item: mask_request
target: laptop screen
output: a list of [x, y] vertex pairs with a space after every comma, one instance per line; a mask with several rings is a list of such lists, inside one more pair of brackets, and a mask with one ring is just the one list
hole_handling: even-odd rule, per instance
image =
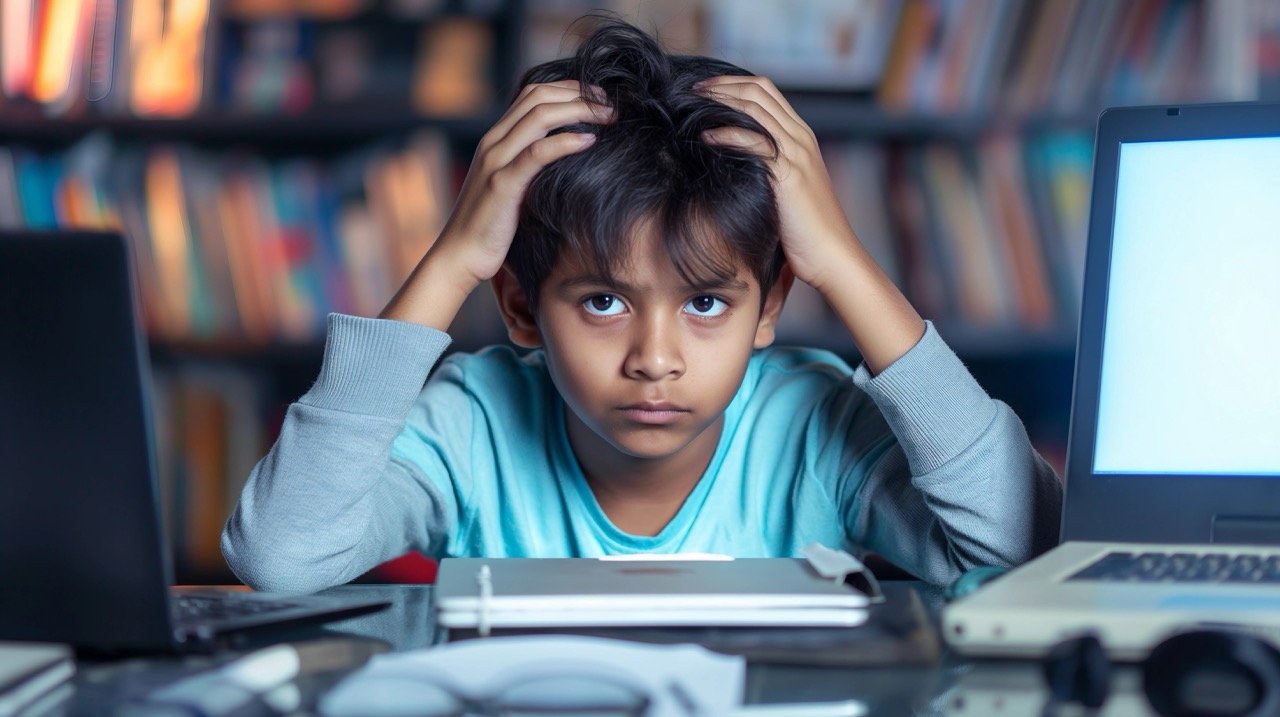
[[1280, 300], [1280, 137], [1128, 142], [1120, 144], [1098, 403], [1094, 472], [1117, 474], [1280, 475]]
[[1110, 108], [1099, 116], [1066, 469], [1062, 539], [1178, 543], [1280, 544], [1280, 343], [1280, 103], [1243, 102], [1199, 105]]

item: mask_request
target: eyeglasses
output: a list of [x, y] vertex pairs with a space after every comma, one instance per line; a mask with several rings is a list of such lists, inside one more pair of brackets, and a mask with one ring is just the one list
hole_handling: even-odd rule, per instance
[[364, 712], [400, 717], [542, 717], [548, 715], [562, 715], [578, 717], [645, 717], [654, 701], [646, 688], [620, 675], [587, 665], [559, 665], [511, 675], [476, 695], [437, 675], [410, 671], [362, 676], [358, 688], [345, 692], [339, 689], [322, 699], [320, 705], [321, 714], [350, 714]]
[[[1280, 714], [1280, 650], [1263, 639], [1239, 630], [1194, 630], [1173, 635], [1155, 646], [1141, 664], [1143, 690], [1151, 707], [1160, 715], [1242, 717], [1265, 717]], [[1111, 679], [1111, 663], [1096, 635], [1088, 634], [1057, 644], [1044, 660], [1045, 676], [1049, 684], [1050, 698], [1042, 714], [1051, 715], [1060, 706], [1074, 703], [1096, 711], [1107, 700]]]

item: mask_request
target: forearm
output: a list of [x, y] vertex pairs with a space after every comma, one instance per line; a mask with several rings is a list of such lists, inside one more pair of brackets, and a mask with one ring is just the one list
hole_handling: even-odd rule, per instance
[[848, 241], [842, 243], [842, 252], [826, 263], [828, 279], [815, 281], [815, 285], [847, 329], [871, 373], [876, 376], [907, 353], [923, 336], [925, 329], [923, 320], [903, 294], [880, 268], [858, 240], [851, 234]]
[[851, 517], [851, 538], [930, 583], [945, 585], [970, 568], [983, 565], [1014, 567], [1051, 548], [1057, 541], [1061, 502], [1061, 485], [1052, 470], [1021, 435], [1022, 427], [1008, 408], [1000, 404], [1000, 411], [973, 444], [949, 461], [922, 475], [907, 476], [905, 455], [899, 445], [886, 454], [866, 480]]
[[875, 400], [899, 445], [879, 462], [861, 487], [853, 523], [857, 536], [926, 579], [944, 583], [968, 567], [985, 564], [1011, 566], [1023, 562], [1056, 543], [1062, 488], [1055, 474], [1033, 448], [1020, 421], [1007, 405], [990, 398], [937, 333], [929, 327], [919, 344], [877, 377], [860, 367], [854, 381]]
[[[447, 343], [447, 336], [375, 320], [336, 316], [330, 318], [330, 332], [320, 376], [310, 391], [290, 407], [277, 442], [252, 473], [223, 534], [223, 552], [233, 570], [249, 584], [260, 589], [290, 592], [308, 592], [350, 580], [397, 550], [406, 539], [402, 525], [415, 519], [425, 532], [430, 529], [431, 497], [401, 469], [390, 464], [390, 449], [430, 369]], [[405, 495], [416, 491], [416, 501]]]
[[441, 240], [426, 254], [377, 318], [403, 321], [446, 332], [466, 299], [478, 284], [466, 269], [453, 260], [446, 240]]
[[[996, 414], [980, 436], [966, 450], [927, 474], [914, 476], [911, 480], [938, 523], [929, 547], [956, 572], [981, 565], [1015, 567], [1056, 545], [1061, 505], [1061, 485], [1053, 471], [1032, 447], [1021, 423], [1008, 406], [996, 401]], [[954, 571], [947, 580], [959, 575]], [[944, 561], [933, 560], [934, 566]]]
[[391, 439], [385, 436], [396, 428], [389, 425], [371, 426], [368, 420], [355, 421], [338, 413], [295, 404], [290, 408], [278, 441], [252, 471], [239, 502], [226, 523], [221, 544], [226, 561], [240, 579], [256, 589], [290, 593], [307, 593], [347, 582], [378, 562], [377, 556], [386, 552], [377, 537], [385, 532], [377, 529], [379, 494]]

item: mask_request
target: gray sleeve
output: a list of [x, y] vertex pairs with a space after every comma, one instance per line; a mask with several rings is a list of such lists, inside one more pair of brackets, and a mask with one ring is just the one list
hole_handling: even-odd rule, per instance
[[1006, 404], [990, 398], [929, 323], [920, 342], [890, 367], [873, 378], [863, 363], [854, 373], [854, 382], [874, 400], [897, 441], [873, 466], [850, 501], [851, 538], [934, 584], [947, 584], [965, 570], [978, 565], [1017, 566], [1057, 543], [1062, 496], [1061, 484], [1053, 470], [1033, 448], [1020, 420]]
[[349, 581], [381, 562], [418, 546], [430, 547], [443, 541], [451, 518], [448, 501], [422, 477], [420, 468], [392, 460], [391, 447], [433, 367], [450, 341], [446, 333], [402, 322], [330, 314], [323, 364], [314, 386], [288, 409], [279, 439], [251, 473], [237, 505], [225, 524], [221, 544], [227, 563], [239, 578], [256, 589], [292, 593], [311, 592]]

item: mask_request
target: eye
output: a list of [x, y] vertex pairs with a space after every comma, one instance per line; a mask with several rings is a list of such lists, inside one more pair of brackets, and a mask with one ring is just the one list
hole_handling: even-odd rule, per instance
[[619, 298], [610, 294], [599, 294], [587, 298], [583, 303], [584, 309], [590, 314], [594, 316], [615, 316], [621, 314], [625, 307]]
[[695, 315], [703, 317], [713, 317], [721, 315], [727, 310], [728, 306], [724, 301], [714, 296], [708, 295], [702, 295], [694, 298], [686, 304], [686, 310]]

